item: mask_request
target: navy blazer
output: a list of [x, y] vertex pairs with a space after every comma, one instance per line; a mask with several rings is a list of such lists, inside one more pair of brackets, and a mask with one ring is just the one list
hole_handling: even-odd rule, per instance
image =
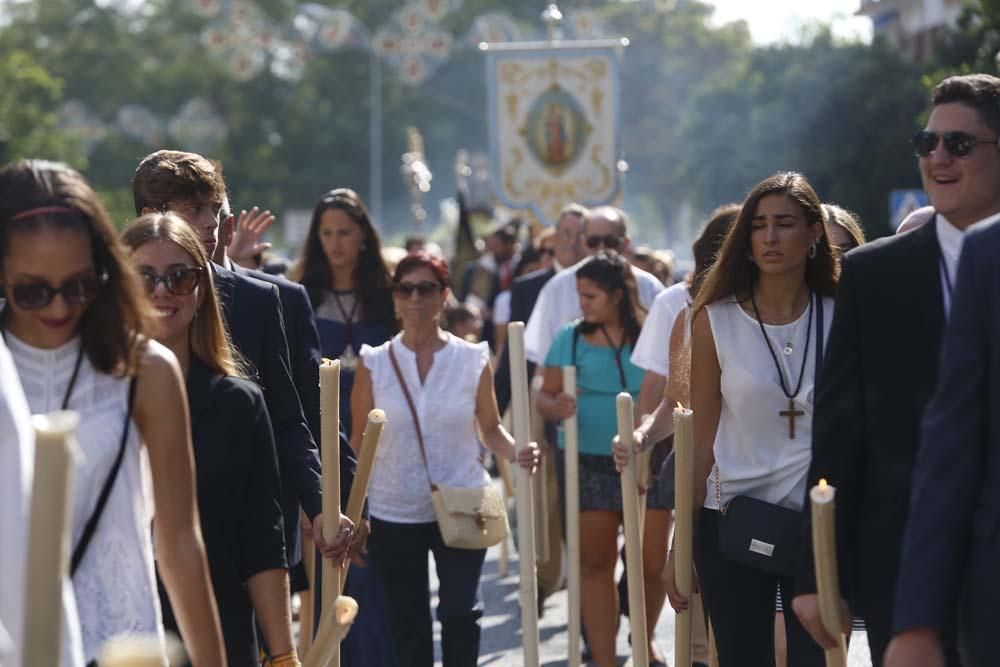
[[[556, 273], [556, 269], [552, 267], [546, 269], [540, 269], [516, 278], [513, 282], [511, 288], [511, 309], [510, 322], [520, 321], [527, 323], [542, 288]], [[495, 373], [494, 385], [501, 415], [505, 412], [511, 399], [511, 390], [509, 348], [505, 345]], [[529, 380], [535, 369], [535, 363], [527, 362]]]
[[[318, 453], [306, 423], [292, 377], [278, 288], [272, 284], [238, 274], [217, 265], [212, 265], [216, 288], [234, 345], [253, 367], [258, 384], [262, 387], [276, 442], [283, 486], [295, 494], [299, 504], [311, 519], [321, 512], [321, 477]], [[295, 539], [287, 542], [291, 563], [297, 562], [292, 554], [297, 550], [299, 521], [297, 514], [285, 517], [286, 535]]]
[[[902, 538], [908, 511], [911, 479], [923, 413], [937, 383], [937, 365], [944, 320], [939, 264], [941, 254], [933, 222], [906, 234], [880, 239], [851, 251], [843, 259], [838, 295], [826, 350], [823, 370], [815, 391], [812, 452], [807, 489], [823, 477], [837, 488], [836, 538], [842, 593], [855, 614], [888, 629]], [[805, 553], [798, 575], [798, 589], [803, 592], [815, 591], [809, 515], [806, 511]]]
[[969, 232], [964, 242], [941, 359], [939, 385], [924, 417], [922, 437], [913, 480], [910, 520], [907, 524], [895, 604], [894, 629], [898, 631], [914, 628], [944, 629], [957, 618], [960, 650], [967, 667], [997, 665], [995, 617], [1000, 606], [1000, 477], [1000, 260], [1000, 224], [992, 223]]
[[[282, 513], [279, 500], [281, 492], [276, 451], [264, 399], [260, 389], [253, 382], [217, 374], [196, 358], [192, 357], [186, 381], [196, 470], [199, 516], [215, 599], [218, 608], [229, 665], [247, 667], [258, 664], [253, 606], [244, 583], [262, 571], [287, 568]], [[177, 631], [177, 625], [169, 599], [161, 585], [161, 604], [165, 628]]]

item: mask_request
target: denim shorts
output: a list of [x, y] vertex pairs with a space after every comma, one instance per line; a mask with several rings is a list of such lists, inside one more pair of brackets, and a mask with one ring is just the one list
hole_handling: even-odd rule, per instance
[[[579, 458], [580, 511], [622, 511], [621, 478], [615, 467], [612, 456], [580, 453]], [[673, 459], [671, 455], [663, 465], [658, 477], [653, 483], [645, 496], [647, 509], [668, 510], [673, 509], [674, 499]], [[565, 505], [565, 459], [564, 450], [559, 449], [556, 459], [561, 504]]]

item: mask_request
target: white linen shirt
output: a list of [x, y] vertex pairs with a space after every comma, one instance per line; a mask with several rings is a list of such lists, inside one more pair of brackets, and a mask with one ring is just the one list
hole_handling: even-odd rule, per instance
[[670, 337], [677, 317], [688, 304], [689, 292], [687, 283], [683, 281], [670, 286], [657, 295], [650, 308], [631, 356], [631, 362], [644, 370], [653, 372], [665, 377], [669, 377], [670, 353]]
[[[477, 391], [482, 373], [489, 359], [488, 343], [469, 343], [449, 333], [446, 345], [434, 353], [433, 362], [423, 382], [419, 378], [415, 354], [401, 342], [402, 333], [375, 348], [363, 344], [360, 355], [365, 366], [371, 373], [374, 405], [385, 411], [387, 419], [375, 458], [369, 492], [369, 508], [372, 516], [385, 521], [408, 524], [434, 522], [435, 516], [431, 500], [428, 473], [435, 484], [462, 487], [479, 487], [489, 482], [489, 476], [479, 459], [480, 447], [475, 420]], [[390, 343], [418, 415], [426, 449], [427, 468], [421, 457], [416, 428], [389, 356]]]
[[[569, 268], [556, 274], [542, 289], [525, 329], [525, 350], [527, 359], [536, 364], [543, 364], [550, 346], [561, 328], [566, 324], [581, 316], [582, 312], [580, 308], [575, 276], [577, 271], [589, 257]], [[664, 286], [655, 276], [634, 266], [630, 265], [637, 284], [639, 301], [644, 306], [649, 308], [658, 294], [664, 290]]]

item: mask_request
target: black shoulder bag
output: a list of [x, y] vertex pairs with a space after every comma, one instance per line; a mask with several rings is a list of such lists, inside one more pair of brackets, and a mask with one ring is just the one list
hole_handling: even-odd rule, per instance
[[[718, 528], [719, 551], [728, 560], [779, 576], [792, 576], [796, 573], [803, 544], [803, 513], [747, 496], [736, 496], [723, 508], [721, 501], [721, 485], [717, 466], [715, 473], [716, 496], [720, 514]], [[814, 383], [818, 382], [823, 362], [824, 321], [823, 302], [821, 295], [815, 295], [817, 328]]]
[[96, 504], [72, 553], [70, 573], [74, 575], [78, 569], [95, 533], [121, 467], [127, 443], [136, 388], [137, 379], [134, 375], [130, 382], [127, 403], [127, 409], [118, 452], [101, 490]]

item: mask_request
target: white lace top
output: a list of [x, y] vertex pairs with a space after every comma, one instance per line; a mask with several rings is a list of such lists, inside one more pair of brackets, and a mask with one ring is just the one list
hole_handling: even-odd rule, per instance
[[[143, 460], [138, 429], [132, 422], [122, 465], [93, 538], [73, 580], [86, 661], [95, 659], [103, 643], [114, 636], [142, 633], [163, 636], [151, 540], [151, 516], [144, 489]], [[117, 454], [126, 415], [129, 381], [96, 371], [85, 356], [67, 408], [81, 413], [77, 437], [84, 458], [78, 464], [73, 483], [70, 549], [76, 544], [93, 509]], [[59, 410], [76, 361], [80, 343], [75, 339], [58, 348], [47, 350], [31, 347], [17, 339], [8, 332], [6, 336], [32, 414]]]
[[[489, 350], [486, 342], [473, 344], [447, 333], [448, 343], [435, 353], [433, 362], [423, 384], [419, 380], [415, 353], [402, 344], [400, 333], [391, 340], [392, 347], [419, 417], [431, 476], [435, 484], [463, 487], [483, 486], [490, 479], [479, 459], [480, 447], [475, 424], [476, 394], [481, 375], [489, 359]], [[401, 523], [422, 523], [435, 521], [426, 469], [422, 460], [412, 417], [394, 372], [388, 352], [390, 341], [374, 348], [366, 345], [361, 348], [362, 361], [372, 374], [374, 405], [385, 411], [387, 419], [373, 467], [369, 493], [370, 515], [386, 521]]]

